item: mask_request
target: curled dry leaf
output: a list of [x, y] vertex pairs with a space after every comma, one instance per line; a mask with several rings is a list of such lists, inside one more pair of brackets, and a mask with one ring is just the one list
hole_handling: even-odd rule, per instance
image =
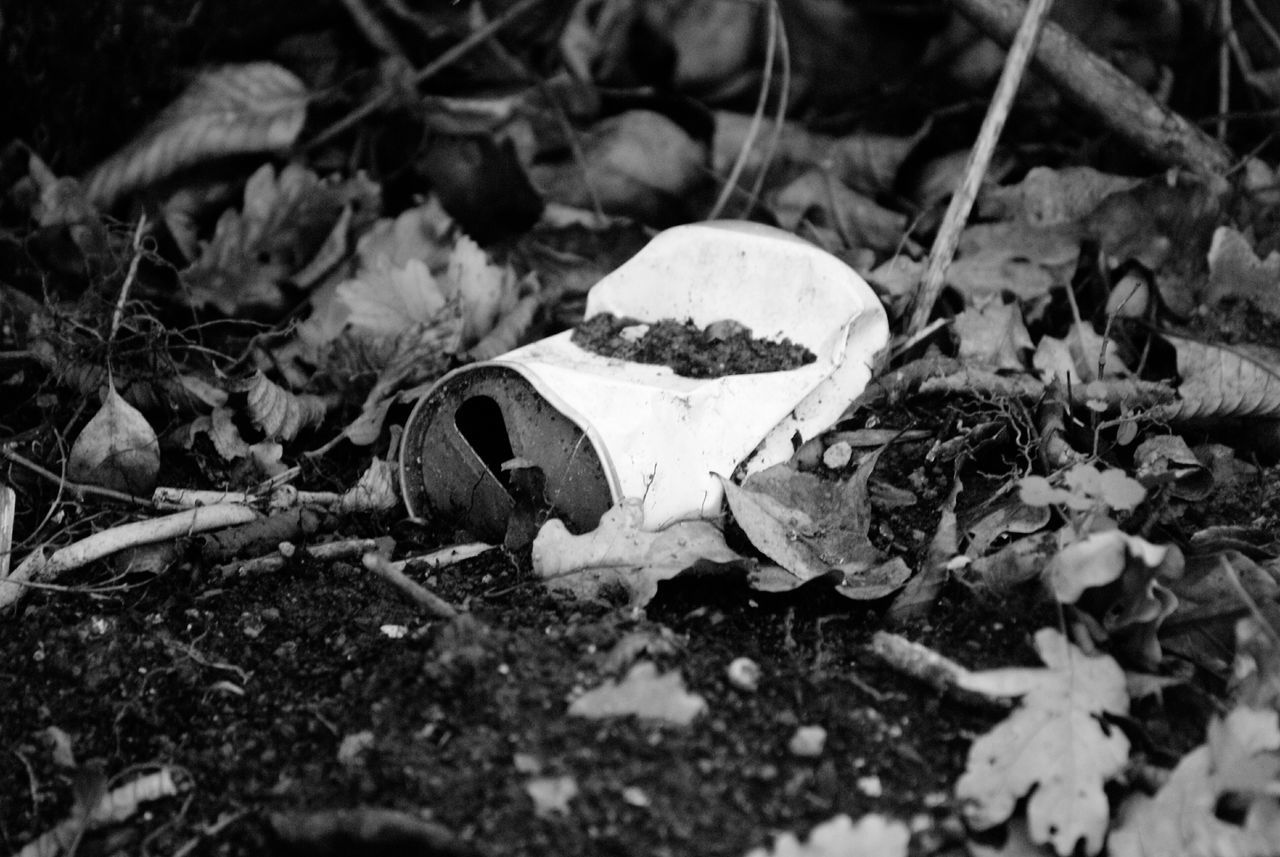
[[338, 507], [341, 512], [364, 511], [379, 511], [394, 508], [400, 499], [399, 492], [398, 468], [391, 463], [382, 459], [374, 459], [355, 485], [339, 498]]
[[315, 173], [297, 164], [289, 164], [278, 174], [270, 163], [261, 166], [247, 181], [241, 211], [226, 210], [218, 220], [212, 240], [204, 246], [198, 260], [180, 274], [195, 303], [214, 306], [230, 316], [247, 307], [272, 313], [286, 308], [285, 282], [321, 256], [335, 229], [355, 229], [357, 225], [346, 213], [348, 206], [362, 213], [377, 213], [380, 190], [362, 175], [339, 183], [323, 182]]
[[72, 447], [67, 464], [67, 476], [75, 481], [99, 485], [133, 495], [147, 496], [154, 489], [160, 465], [160, 452], [157, 436], [145, 417], [116, 392], [114, 385], [109, 384], [101, 406], [78, 436]]
[[1090, 534], [1066, 546], [1048, 564], [1045, 575], [1056, 598], [1062, 603], [1076, 605], [1094, 619], [1103, 636], [1114, 640], [1116, 648], [1123, 651], [1142, 668], [1155, 670], [1163, 656], [1157, 633], [1160, 626], [1177, 609], [1178, 599], [1166, 584], [1180, 577], [1183, 571], [1183, 556], [1175, 546], [1156, 545], [1117, 530]]
[[135, 139], [93, 170], [85, 179], [88, 197], [105, 208], [124, 195], [199, 162], [228, 155], [285, 151], [292, 145], [304, 123], [308, 96], [305, 86], [292, 72], [272, 62], [257, 62], [206, 70]]
[[317, 427], [325, 416], [327, 408], [324, 400], [316, 395], [291, 393], [268, 379], [260, 371], [242, 385], [247, 398], [247, 412], [254, 425], [265, 433], [268, 439], [292, 440], [304, 429]]
[[549, 587], [568, 591], [581, 598], [594, 598], [610, 586], [621, 586], [630, 594], [633, 604], [644, 605], [656, 594], [658, 582], [675, 576], [702, 560], [718, 563], [741, 561], [740, 556], [728, 548], [719, 529], [707, 521], [678, 522], [657, 532], [645, 531], [641, 501], [627, 498], [604, 514], [596, 530], [579, 536], [571, 535], [559, 519], [552, 519], [542, 527], [533, 543], [532, 560], [535, 573], [547, 580]]

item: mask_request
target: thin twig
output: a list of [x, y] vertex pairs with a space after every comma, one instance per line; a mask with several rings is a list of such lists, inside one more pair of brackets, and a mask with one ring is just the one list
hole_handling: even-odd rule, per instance
[[766, 54], [763, 72], [763, 76], [755, 109], [740, 151], [715, 203], [706, 218], [714, 221], [721, 216], [730, 196], [737, 188], [737, 183], [745, 166], [759, 132], [767, 102], [770, 85], [772, 81], [773, 60], [778, 39], [778, 20], [780, 16], [771, 3], [767, 10], [768, 20], [766, 39]]
[[366, 553], [363, 559], [365, 567], [393, 585], [399, 592], [429, 615], [445, 619], [453, 619], [459, 615], [459, 611], [453, 605], [410, 578], [379, 553]]
[[[456, 45], [443, 53], [413, 76], [414, 85], [419, 85], [454, 63], [512, 21], [545, 0], [520, 0], [503, 13], [475, 31]], [[352, 127], [390, 102], [395, 92], [390, 87], [376, 93], [345, 117], [321, 132], [301, 148], [303, 152], [311, 151]]]
[[132, 242], [133, 252], [125, 279], [124, 279], [113, 315], [109, 339], [113, 340], [122, 322], [124, 310], [131, 287], [136, 278], [138, 267], [143, 254], [141, 245], [148, 222], [147, 216], [144, 212], [139, 218]]
[[26, 581], [44, 581], [130, 547], [164, 541], [214, 529], [245, 523], [258, 517], [258, 513], [247, 507], [231, 504], [224, 504], [194, 509], [155, 519], [129, 523], [96, 533], [62, 548], [47, 556], [40, 547], [35, 550], [6, 578], [0, 581], [0, 609], [15, 605], [27, 592]]
[[154, 504], [150, 498], [142, 497], [95, 485], [71, 482], [19, 454], [7, 446], [0, 446], [0, 456], [44, 478], [68, 491], [79, 499], [89, 496], [97, 496], [145, 508], [152, 508]]
[[1231, 0], [1220, 0], [1219, 13], [1221, 36], [1218, 51], [1218, 108], [1215, 123], [1215, 135], [1218, 140], [1225, 143], [1228, 129], [1228, 122], [1226, 116], [1230, 108], [1230, 80], [1231, 74], [1230, 61], [1231, 49], [1228, 34], [1233, 30], [1231, 6]]
[[785, 24], [776, 0], [771, 0], [770, 9], [778, 20], [778, 36], [779, 58], [782, 76], [777, 107], [774, 119], [774, 127], [762, 156], [753, 186], [745, 208], [744, 216], [749, 216], [756, 204], [762, 192], [766, 175], [781, 139], [789, 103], [789, 95], [792, 71], [789, 44]]
[[1006, 59], [1002, 74], [974, 146], [970, 153], [962, 183], [951, 199], [948, 210], [930, 253], [929, 262], [917, 293], [907, 332], [914, 332], [928, 324], [933, 307], [943, 289], [946, 273], [955, 254], [963, 230], [991, 161], [995, 148], [1053, 0], [1031, 0]]

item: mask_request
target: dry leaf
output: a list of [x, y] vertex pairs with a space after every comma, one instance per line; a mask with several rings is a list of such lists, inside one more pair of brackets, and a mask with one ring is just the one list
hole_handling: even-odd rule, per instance
[[634, 715], [642, 719], [659, 720], [679, 726], [687, 726], [700, 714], [707, 710], [707, 704], [701, 696], [686, 691], [678, 670], [659, 675], [656, 664], [642, 660], [634, 665], [622, 681], [609, 680], [574, 700], [569, 709], [569, 715], [597, 719]]
[[998, 370], [1023, 371], [1026, 367], [1026, 356], [1034, 347], [1017, 304], [992, 302], [981, 308], [969, 307], [953, 320], [954, 329], [959, 341], [959, 359], [967, 365], [982, 364]]
[[148, 496], [155, 487], [160, 465], [160, 451], [157, 436], [143, 415], [117, 393], [113, 384], [109, 384], [102, 405], [80, 433], [73, 445], [67, 463], [67, 475], [72, 480], [102, 486], [133, 495]]
[[569, 811], [569, 802], [580, 792], [573, 776], [565, 775], [556, 777], [536, 777], [526, 781], [525, 790], [533, 802], [536, 816], [543, 817], [558, 815], [567, 815]]
[[[812, 132], [792, 120], [784, 122], [775, 147], [767, 149], [758, 142], [771, 139], [777, 126], [769, 119], [763, 119], [756, 133], [757, 144], [749, 153], [739, 180], [740, 185], [749, 188], [766, 162], [766, 153], [772, 156], [768, 163], [771, 176], [782, 176], [813, 167], [826, 167], [842, 184], [859, 193], [874, 196], [893, 191], [901, 166], [927, 134], [927, 125], [911, 136], [904, 137], [857, 132], [839, 138]], [[716, 174], [726, 178], [746, 142], [753, 116], [717, 111], [713, 158]]]
[[720, 477], [733, 518], [758, 550], [790, 572], [791, 581], [765, 570], [752, 576], [752, 586], [770, 591], [792, 588], [805, 582], [825, 577], [834, 569], [842, 576], [836, 590], [849, 598], [862, 600], [883, 597], [905, 584], [910, 571], [899, 557], [886, 561], [868, 540], [870, 517], [869, 479], [884, 447], [864, 456], [853, 475], [842, 481], [823, 480], [814, 474], [799, 472], [785, 462], [750, 476], [741, 487]]
[[265, 164], [250, 177], [245, 187], [242, 210], [226, 210], [218, 220], [212, 240], [205, 245], [198, 260], [180, 274], [195, 303], [212, 305], [230, 316], [248, 307], [261, 311], [280, 311], [287, 303], [284, 283], [322, 255], [335, 229], [355, 229], [357, 225], [344, 217], [348, 206], [363, 213], [376, 213], [379, 205], [379, 188], [361, 176], [336, 184], [321, 181], [316, 174], [297, 164], [289, 164], [277, 175], [272, 164]]
[[1139, 667], [1152, 670], [1158, 667], [1163, 655], [1157, 636], [1160, 626], [1176, 609], [1179, 600], [1164, 583], [1179, 578], [1183, 570], [1183, 556], [1176, 547], [1156, 545], [1117, 530], [1089, 534], [1063, 548], [1046, 567], [1045, 576], [1056, 599], [1063, 604], [1074, 604], [1094, 618], [1105, 636], [1114, 638], [1115, 649], [1125, 652]]
[[514, 307], [517, 299], [516, 274], [509, 266], [501, 267], [491, 263], [485, 251], [467, 236], [461, 236], [455, 245], [449, 260], [447, 275], [451, 292], [461, 301], [463, 319], [462, 345], [465, 349], [478, 342], [493, 329], [500, 316]]
[[971, 745], [966, 770], [955, 787], [967, 822], [977, 830], [986, 830], [1008, 821], [1018, 802], [1027, 795], [1027, 819], [1034, 842], [1051, 842], [1059, 855], [1071, 855], [1083, 838], [1087, 855], [1100, 852], [1108, 827], [1109, 807], [1103, 784], [1123, 770], [1128, 758], [1129, 741], [1120, 730], [1101, 721], [1104, 714], [1126, 715], [1129, 707], [1123, 670], [1109, 656], [1088, 657], [1055, 629], [1047, 628], [1036, 633], [1036, 647], [1047, 669], [1013, 668], [962, 674], [957, 683], [966, 689], [993, 696], [1022, 697], [1022, 704], [1013, 714]]
[[302, 430], [317, 426], [322, 422], [327, 410], [325, 401], [316, 395], [291, 393], [268, 379], [259, 371], [251, 378], [238, 385], [247, 396], [247, 413], [255, 426], [271, 440], [293, 440]]
[[1166, 334], [1165, 338], [1176, 348], [1178, 372], [1182, 380], [1177, 390], [1180, 401], [1155, 408], [1150, 415], [1155, 420], [1184, 421], [1231, 417], [1280, 417], [1280, 376], [1276, 373], [1280, 364], [1280, 353], [1260, 346], [1222, 346], [1206, 344], [1192, 339]]
[[1067, 286], [1077, 266], [1081, 236], [1080, 229], [1071, 224], [1041, 227], [1018, 222], [1003, 222], [968, 226], [962, 234], [956, 259], [946, 275], [946, 282], [968, 297], [985, 293], [1011, 293], [1024, 301], [1044, 297], [1051, 288]]
[[852, 247], [866, 247], [878, 253], [891, 253], [902, 247], [907, 226], [907, 216], [884, 208], [870, 198], [849, 188], [828, 170], [810, 169], [768, 197], [769, 204], [782, 228], [795, 231], [802, 221], [808, 220], [820, 227], [834, 228]]
[[658, 226], [688, 219], [692, 193], [708, 176], [706, 147], [691, 138], [679, 125], [659, 113], [634, 109], [597, 123], [581, 140], [582, 163], [572, 158], [553, 164], [535, 164], [529, 168], [529, 177], [547, 201], [583, 208], [599, 207], [605, 214], [626, 215]]
[[1214, 232], [1208, 255], [1209, 279], [1202, 301], [1211, 307], [1226, 299], [1247, 300], [1259, 309], [1274, 316], [1280, 315], [1280, 251], [1273, 250], [1265, 260], [1258, 258], [1246, 237], [1228, 226], [1219, 226]]
[[291, 72], [274, 63], [258, 62], [206, 70], [134, 140], [97, 167], [84, 179], [89, 198], [104, 209], [122, 196], [202, 161], [230, 155], [286, 151], [294, 142], [304, 123], [308, 96], [305, 85]]
[[803, 844], [794, 834], [788, 832], [779, 835], [771, 849], [756, 848], [747, 853], [746, 857], [906, 857], [911, 833], [905, 824], [878, 814], [872, 813], [864, 816], [855, 824], [848, 815], [840, 814], [814, 827]]
[[660, 581], [671, 578], [702, 560], [718, 563], [738, 562], [742, 558], [726, 546], [721, 531], [706, 520], [678, 522], [656, 532], [643, 531], [643, 510], [640, 500], [627, 499], [605, 513], [595, 531], [578, 536], [571, 535], [560, 520], [552, 519], [542, 527], [533, 543], [532, 560], [535, 573], [547, 580], [549, 587], [568, 591], [581, 598], [594, 598], [610, 586], [621, 586], [630, 594], [633, 604], [642, 605], [651, 600]]
[[[1273, 790], [1276, 777], [1280, 774], [1280, 735], [1277, 711], [1236, 707], [1224, 719], [1214, 718], [1210, 723], [1207, 743], [1185, 755], [1155, 797], [1134, 794], [1122, 806], [1108, 844], [1110, 857], [1200, 857], [1204, 855], [1249, 855], [1253, 857], [1275, 857], [1280, 839], [1280, 803]], [[1230, 793], [1245, 811], [1226, 817], [1218, 813], [1219, 801]]]
[[1018, 185], [984, 188], [977, 202], [977, 213], [980, 218], [994, 220], [1021, 220], [1034, 225], [1045, 226], [1075, 222], [1090, 214], [1108, 195], [1129, 190], [1141, 183], [1140, 179], [1103, 173], [1087, 166], [1068, 167], [1056, 170], [1048, 167], [1038, 166], [1032, 168]]

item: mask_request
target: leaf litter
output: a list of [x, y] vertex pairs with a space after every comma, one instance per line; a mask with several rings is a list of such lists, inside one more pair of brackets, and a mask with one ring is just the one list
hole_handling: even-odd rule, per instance
[[[1045, 109], [1054, 158], [1033, 129], [1012, 124], [941, 278], [937, 322], [912, 308], [945, 200], [962, 177], [946, 104], [893, 103], [884, 132], [843, 114], [908, 68], [982, 97], [1002, 66], [977, 31], [917, 21], [887, 29], [853, 8], [788, 6], [784, 40], [773, 7], [637, 4], [626, 27], [580, 8], [563, 18], [533, 8], [430, 11], [407, 39], [394, 4], [343, 8], [385, 62], [353, 73], [340, 42], [308, 31], [278, 53], [309, 61], [208, 65], [169, 105], [151, 93], [152, 123], [95, 168], [78, 133], [30, 135], [59, 156], [50, 165], [21, 143], [4, 151], [6, 267], [2, 305], [8, 430], [2, 442], [18, 560], [0, 588], [14, 632], [4, 650], [30, 694], [4, 694], [0, 719], [19, 765], [0, 793], [11, 851], [53, 829], [63, 851], [156, 834], [176, 853], [206, 838], [237, 854], [268, 841], [309, 844], [401, 837], [467, 852], [437, 817], [479, 844], [513, 843], [525, 853], [899, 854], [945, 853], [981, 828], [1069, 853], [1275, 853], [1277, 550], [1274, 428], [1275, 151], [1240, 125], [1209, 139], [1139, 90], [1165, 79], [1179, 28], [1154, 8], [1079, 35], [1140, 85], [1087, 107], [1123, 144], [1158, 160], [1120, 176], [1074, 162], [1091, 153], [1072, 107]], [[725, 475], [726, 515], [649, 531], [624, 497], [592, 533], [544, 524], [531, 558], [492, 551], [462, 570], [413, 558], [467, 533], [397, 517], [397, 422], [405, 406], [451, 368], [494, 356], [575, 320], [582, 290], [612, 266], [570, 251], [569, 222], [600, 246], [714, 211], [780, 223], [868, 274], [902, 334], [866, 392], [827, 433], [795, 439], [796, 457], [765, 473]], [[79, 756], [102, 756], [114, 776], [147, 759], [192, 766], [181, 788], [203, 819], [110, 818], [107, 833], [86, 824], [109, 781], [96, 760], [74, 769], [65, 818], [68, 749], [44, 751], [38, 734], [74, 735]], [[1230, 53], [1257, 98], [1274, 98], [1256, 12], [1246, 3]], [[1048, 28], [1032, 99], [1049, 87], [1090, 95], [1066, 70], [1092, 67]], [[630, 65], [656, 33], [675, 58], [669, 82], [680, 97], [621, 91], [648, 74]], [[225, 540], [269, 551], [211, 568], [198, 559], [204, 526], [234, 527]], [[867, 635], [894, 620], [926, 645], [887, 667]], [[459, 58], [474, 80], [509, 80], [506, 91], [417, 92]], [[754, 90], [787, 93], [773, 119], [730, 112]], [[280, 808], [393, 801], [423, 809], [280, 813]], [[174, 95], [173, 35], [143, 40]], [[81, 111], [17, 110], [15, 122], [68, 128]], [[1018, 697], [1018, 707], [995, 727], [974, 691]], [[888, 429], [896, 443], [861, 455], [847, 438]], [[398, 120], [415, 124], [420, 152], [395, 149]], [[15, 95], [36, 98], [56, 75], [27, 75]], [[157, 712], [187, 710], [194, 693], [202, 702], [178, 731]], [[1125, 117], [1163, 115], [1161, 141]], [[129, 238], [109, 216], [147, 209]], [[543, 75], [554, 43], [572, 78]], [[1046, 666], [1016, 668], [1033, 636]], [[102, 408], [87, 421], [76, 405], [105, 388]], [[75, 82], [87, 92], [104, 80], [121, 92], [114, 70]], [[133, 552], [156, 542], [168, 551], [146, 566]], [[441, 39], [463, 46], [438, 67], [433, 52]], [[364, 735], [361, 753], [342, 756], [340, 736]], [[552, 759], [543, 772], [514, 764], [521, 757]], [[243, 706], [278, 704], [265, 721]], [[414, 586], [427, 601], [387, 597]], [[580, 703], [602, 719], [569, 718]]]

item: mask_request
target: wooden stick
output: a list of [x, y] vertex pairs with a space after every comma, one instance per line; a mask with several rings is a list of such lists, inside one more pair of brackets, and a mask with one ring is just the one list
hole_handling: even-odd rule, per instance
[[970, 152], [962, 182], [952, 197], [945, 217], [932, 247], [927, 268], [917, 292], [907, 333], [918, 331], [928, 324], [932, 309], [944, 286], [945, 276], [957, 249], [960, 237], [987, 171], [997, 143], [1028, 63], [1045, 23], [1052, 0], [1032, 0], [1024, 15], [1018, 3], [1011, 14], [1020, 16], [1021, 20], [976, 142]]
[[[1170, 110], [1056, 24], [1050, 22], [1045, 27], [1034, 57], [1037, 68], [1074, 101], [1094, 115], [1099, 121], [1151, 157], [1165, 164], [1184, 168], [1201, 175], [1224, 176], [1238, 160], [1229, 149], [1178, 114]], [[1013, 38], [1024, 8], [1018, 0], [950, 0], [956, 9], [988, 35], [1002, 44], [1008, 44]]]
[[206, 531], [248, 522], [258, 517], [258, 513], [250, 508], [234, 504], [201, 507], [159, 518], [126, 524], [96, 533], [60, 549], [48, 556], [39, 548], [34, 551], [0, 583], [0, 610], [16, 604], [28, 591], [26, 581], [48, 581], [61, 574], [130, 547], [158, 542]]

